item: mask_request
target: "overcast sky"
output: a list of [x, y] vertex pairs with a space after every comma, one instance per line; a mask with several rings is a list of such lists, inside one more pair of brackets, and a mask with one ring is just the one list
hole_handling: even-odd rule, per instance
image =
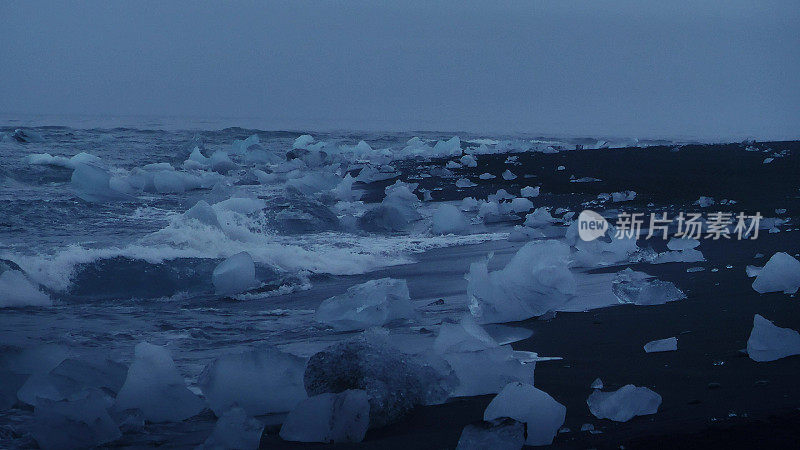
[[46, 2], [1, 0], [0, 9], [0, 113], [128, 115], [258, 118], [263, 129], [359, 129], [524, 132], [641, 137], [713, 136], [800, 137], [800, 1], [738, 0], [682, 2], [650, 1], [388, 2], [149, 2]]

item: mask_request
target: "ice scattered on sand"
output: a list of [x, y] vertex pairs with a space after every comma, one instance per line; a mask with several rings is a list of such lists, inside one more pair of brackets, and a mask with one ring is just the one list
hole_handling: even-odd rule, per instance
[[647, 388], [628, 384], [615, 391], [605, 392], [596, 389], [586, 400], [591, 413], [599, 419], [608, 419], [619, 422], [625, 422], [636, 416], [653, 414], [657, 412], [662, 400], [660, 395]]
[[121, 432], [107, 411], [109, 405], [107, 397], [95, 388], [83, 392], [68, 400], [56, 401], [41, 399], [35, 408], [32, 435], [41, 449], [68, 449], [101, 446], [121, 437]]
[[522, 188], [520, 192], [520, 195], [524, 197], [532, 198], [537, 197], [540, 195], [540, 188], [539, 186], [535, 187], [527, 186], [523, 188]]
[[364, 390], [346, 390], [339, 393], [325, 393], [313, 396], [301, 402], [290, 412], [282, 426], [280, 433], [281, 438], [288, 441], [334, 443], [353, 443], [362, 441], [369, 426], [370, 414], [370, 406], [367, 394]]
[[549, 395], [529, 384], [515, 382], [507, 385], [492, 401], [487, 407], [484, 413], [484, 420], [489, 421], [503, 417], [508, 417], [527, 424], [527, 434], [526, 445], [549, 445], [565, 421], [566, 407], [555, 400]]
[[686, 295], [671, 282], [659, 280], [647, 274], [640, 272], [636, 272], [629, 268], [617, 273], [616, 279], [612, 282], [612, 290], [621, 303], [630, 303], [638, 305], [657, 305], [686, 298]]
[[786, 357], [800, 354], [800, 333], [792, 329], [777, 327], [770, 321], [760, 315], [756, 314], [753, 321], [753, 328], [747, 343], [747, 352], [750, 358], [759, 362], [772, 361]]
[[0, 308], [13, 307], [38, 306], [48, 306], [53, 304], [48, 294], [43, 292], [19, 270], [6, 270], [0, 273]]
[[120, 412], [131, 409], [141, 410], [145, 419], [151, 422], [175, 422], [184, 420], [197, 414], [203, 409], [203, 401], [188, 389], [184, 379], [178, 371], [169, 353], [165, 348], [143, 342], [136, 345], [135, 350], [134, 361], [129, 368], [125, 382], [118, 394], [114, 406], [115, 410]]
[[562, 242], [554, 240], [528, 242], [511, 259], [504, 269], [488, 272], [488, 261], [473, 262], [466, 277], [468, 281], [467, 291], [470, 311], [479, 323], [496, 323], [522, 320], [543, 314], [564, 304], [576, 293], [577, 285], [575, 277], [568, 268], [570, 248]]
[[256, 285], [254, 261], [248, 252], [240, 252], [226, 259], [214, 268], [212, 276], [212, 280], [215, 288], [215, 292], [219, 295], [232, 295], [246, 291]]
[[337, 393], [351, 389], [366, 390], [370, 405], [370, 427], [378, 427], [392, 423], [402, 418], [417, 405], [426, 405], [442, 403], [448, 398], [448, 394], [452, 389], [452, 381], [430, 366], [417, 361], [410, 355], [398, 352], [397, 348], [378, 342], [373, 344], [365, 336], [334, 345], [312, 356], [308, 362], [304, 377], [306, 392], [312, 396], [328, 392]]
[[317, 309], [315, 316], [315, 320], [330, 326], [337, 330], [342, 331], [364, 329], [374, 326], [380, 326], [395, 320], [414, 318], [415, 313], [410, 298], [406, 281], [388, 278], [381, 278], [350, 287], [345, 293], [324, 300]]
[[492, 421], [482, 421], [477, 424], [472, 424], [468, 425], [463, 429], [457, 445], [456, 450], [483, 450], [487, 449], [498, 450], [517, 450], [521, 449], [525, 442], [525, 425], [521, 422], [508, 418], [500, 418]]
[[644, 347], [645, 352], [650, 353], [658, 352], [677, 351], [677, 337], [672, 337], [663, 339], [651, 341], [645, 344]]
[[465, 167], [473, 167], [471, 168], [477, 167], [477, 161], [475, 157], [471, 155], [465, 155], [460, 158], [460, 163]]
[[789, 294], [793, 294], [797, 292], [800, 287], [800, 262], [788, 254], [783, 252], [776, 252], [758, 272], [752, 286], [754, 290], [760, 293], [775, 292], [783, 292]]
[[434, 212], [431, 217], [432, 223], [432, 232], [435, 234], [457, 234], [466, 232], [470, 229], [470, 225], [467, 219], [458, 207], [448, 204], [441, 204]]
[[224, 355], [214, 360], [206, 366], [199, 378], [198, 383], [212, 410], [219, 416], [233, 406], [239, 406], [252, 416], [290, 411], [296, 404], [306, 398], [306, 394], [303, 383], [303, 376], [305, 369], [305, 359], [279, 351], [270, 347], [259, 347], [245, 352]]
[[259, 420], [248, 417], [247, 413], [242, 408], [234, 407], [227, 411], [218, 419], [214, 428], [210, 436], [204, 442], [200, 449], [205, 450], [227, 450], [231, 449], [242, 450], [256, 450], [259, 446], [264, 426]]
[[502, 178], [505, 180], [513, 180], [517, 178], [517, 176], [512, 172], [508, 169], [506, 169], [502, 174]]

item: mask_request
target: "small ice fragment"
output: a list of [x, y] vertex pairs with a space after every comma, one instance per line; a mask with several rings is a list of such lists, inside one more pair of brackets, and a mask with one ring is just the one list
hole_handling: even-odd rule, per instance
[[663, 339], [651, 341], [645, 344], [644, 347], [645, 352], [650, 353], [656, 352], [677, 351], [677, 337], [672, 337]]
[[546, 207], [539, 207], [530, 214], [526, 215], [526, 219], [523, 226], [534, 228], [539, 228], [558, 222], [550, 213]]
[[415, 313], [410, 298], [406, 281], [388, 278], [381, 278], [350, 287], [345, 293], [331, 297], [323, 301], [318, 308], [315, 315], [315, 321], [328, 325], [340, 331], [364, 329], [374, 326], [381, 326], [394, 320], [414, 318]]
[[604, 385], [601, 379], [600, 378], [596, 378], [591, 384], [590, 387], [593, 389], [603, 389]]
[[517, 450], [521, 449], [525, 442], [525, 426], [522, 422], [509, 418], [501, 418], [491, 421], [483, 421], [477, 424], [471, 424], [466, 426], [462, 431], [456, 450], [482, 450], [486, 449], [499, 450]]
[[460, 160], [461, 164], [466, 167], [477, 167], [477, 161], [474, 156], [470, 155], [465, 155], [460, 158]]
[[562, 171], [566, 169], [565, 166], [561, 165], [560, 164], [557, 168], [557, 171]]
[[324, 393], [308, 398], [297, 405], [289, 414], [284, 422], [280, 431], [280, 438], [289, 441], [333, 443], [354, 443], [362, 441], [369, 426], [370, 406], [366, 392], [362, 390], [346, 390], [339, 393]]
[[629, 190], [625, 191], [619, 192], [613, 192], [611, 195], [612, 202], [623, 202], [633, 200], [637, 196], [636, 192]]
[[517, 178], [518, 177], [514, 174], [508, 169], [506, 169], [502, 174], [502, 178], [506, 180], [513, 180]]
[[768, 261], [765, 265], [758, 273], [752, 285], [753, 289], [759, 293], [776, 292], [783, 292], [789, 294], [793, 294], [797, 292], [800, 287], [800, 262], [788, 254], [783, 252], [776, 252]]
[[595, 429], [595, 428], [592, 424], [588, 423], [586, 423], [582, 425], [580, 431], [594, 431]]
[[705, 208], [715, 204], [715, 201], [713, 197], [701, 196], [699, 199], [694, 202], [694, 204], [700, 206], [701, 208]]
[[604, 392], [596, 389], [588, 398], [587, 403], [591, 413], [596, 417], [602, 419], [608, 419], [619, 422], [625, 422], [636, 416], [653, 414], [657, 412], [662, 400], [661, 396], [649, 389], [628, 384], [616, 391]]
[[213, 269], [212, 280], [215, 288], [215, 292], [219, 295], [230, 295], [246, 291], [256, 285], [255, 272], [255, 268], [253, 260], [249, 253], [245, 252], [240, 252], [226, 259]]
[[260, 441], [264, 426], [261, 422], [255, 419], [248, 417], [246, 413], [242, 408], [234, 407], [225, 412], [217, 421], [215, 426], [211, 434], [200, 448], [206, 450], [228, 449], [247, 450], [259, 448]]
[[635, 272], [629, 268], [617, 273], [617, 277], [612, 283], [612, 290], [621, 303], [632, 303], [638, 305], [656, 305], [679, 300], [686, 298], [685, 294], [671, 282], [659, 280], [641, 272]]
[[683, 238], [677, 238], [673, 237], [668, 241], [667, 246], [668, 250], [678, 251], [690, 249], [693, 249], [700, 245], [699, 241], [695, 239]]
[[483, 174], [479, 175], [479, 179], [484, 180], [486, 180], [496, 178], [496, 176], [489, 173], [481, 173]]
[[696, 267], [691, 267], [687, 269], [686, 270], [687, 273], [691, 273], [704, 271], [705, 269], [704, 267], [700, 266], [694, 266]]
[[462, 166], [459, 162], [453, 161], [448, 161], [445, 166], [445, 168], [450, 169], [457, 169], [462, 167]]
[[532, 198], [534, 197], [538, 197], [540, 193], [540, 188], [539, 186], [535, 187], [527, 186], [523, 188], [522, 188], [520, 192], [520, 195], [524, 197]]
[[772, 157], [768, 157], [763, 160], [763, 164], [768, 164], [774, 161], [774, 158]]
[[770, 321], [760, 315], [756, 314], [753, 321], [753, 328], [747, 343], [747, 352], [750, 358], [759, 362], [772, 361], [789, 356], [800, 354], [800, 335], [797, 331], [787, 328], [777, 327]]
[[138, 409], [142, 411], [146, 420], [153, 422], [175, 422], [184, 420], [197, 414], [203, 409], [203, 401], [188, 389], [184, 379], [178, 371], [169, 353], [165, 348], [143, 342], [136, 345], [134, 360], [128, 370], [127, 377], [124, 384], [117, 395], [114, 407], [116, 411], [122, 411], [130, 409]]
[[546, 393], [529, 384], [515, 382], [509, 384], [493, 399], [484, 412], [484, 420], [489, 421], [503, 417], [508, 417], [527, 424], [527, 434], [526, 445], [548, 445], [552, 443], [554, 437], [565, 421], [566, 407], [559, 403]]

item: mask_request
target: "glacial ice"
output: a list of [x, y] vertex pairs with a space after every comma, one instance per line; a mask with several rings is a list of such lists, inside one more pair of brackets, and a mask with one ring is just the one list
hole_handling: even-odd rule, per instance
[[431, 153], [425, 156], [439, 158], [460, 157], [462, 155], [461, 144], [459, 137], [455, 136], [446, 141], [439, 141], [435, 144]]
[[365, 390], [346, 390], [339, 393], [322, 393], [309, 398], [298, 404], [289, 414], [284, 422], [280, 431], [280, 438], [289, 441], [335, 443], [353, 443], [362, 441], [369, 426], [370, 414], [370, 404]]
[[107, 397], [94, 388], [80, 393], [67, 400], [53, 401], [42, 399], [35, 407], [32, 434], [39, 446], [44, 449], [71, 449], [93, 447], [109, 443], [121, 437], [121, 432], [107, 411], [108, 405]]
[[576, 293], [577, 283], [575, 278], [568, 268], [570, 249], [566, 244], [555, 240], [528, 242], [511, 259], [504, 269], [492, 272], [488, 271], [487, 261], [473, 262], [466, 277], [468, 281], [467, 291], [470, 311], [479, 323], [493, 323], [523, 320], [555, 309], [567, 302]]
[[307, 397], [303, 383], [303, 376], [305, 369], [305, 359], [279, 351], [271, 347], [262, 346], [239, 353], [227, 354], [219, 357], [207, 365], [199, 377], [198, 384], [211, 408], [218, 417], [222, 417], [225, 412], [235, 406], [242, 408], [248, 415], [253, 416], [290, 411], [299, 402]]
[[421, 203], [413, 191], [418, 185], [397, 181], [396, 183], [385, 188], [386, 195], [379, 206], [368, 211], [359, 219], [360, 226], [368, 231], [402, 231], [406, 229], [414, 222], [422, 217], [417, 210]]
[[794, 330], [775, 326], [772, 322], [760, 315], [756, 314], [753, 321], [753, 328], [747, 343], [747, 352], [750, 358], [759, 362], [772, 361], [786, 357], [800, 354], [800, 333]]
[[455, 186], [458, 188], [467, 188], [477, 186], [477, 184], [472, 182], [467, 178], [460, 178], [455, 182]]
[[657, 412], [662, 400], [660, 395], [645, 387], [639, 387], [629, 384], [615, 391], [605, 392], [596, 389], [586, 400], [591, 413], [599, 419], [608, 419], [619, 422], [626, 422], [636, 416], [653, 414]]
[[611, 195], [612, 202], [623, 202], [633, 200], [637, 196], [636, 192], [628, 190], [628, 191], [617, 192], [613, 192]]
[[255, 277], [255, 268], [254, 261], [248, 252], [241, 252], [227, 258], [213, 269], [212, 280], [215, 288], [215, 292], [219, 295], [231, 295], [243, 292], [254, 287], [257, 283]]
[[456, 448], [458, 450], [517, 450], [521, 449], [525, 442], [525, 425], [521, 422], [508, 418], [501, 418], [491, 421], [483, 421], [478, 424], [472, 424], [468, 425], [463, 429]]
[[71, 179], [71, 186], [73, 193], [84, 201], [96, 203], [131, 199], [131, 197], [125, 193], [111, 187], [111, 176], [105, 169], [93, 164], [78, 164], [72, 174]]
[[291, 148], [298, 149], [302, 149], [306, 148], [315, 141], [312, 135], [305, 134], [296, 138]]
[[505, 180], [513, 180], [517, 178], [517, 176], [512, 172], [508, 169], [506, 169], [502, 174], [502, 178]]
[[532, 213], [526, 215], [524, 226], [534, 228], [538, 228], [554, 224], [558, 221], [551, 214], [547, 208], [547, 207], [540, 207], [535, 209]]
[[134, 360], [129, 368], [125, 382], [118, 394], [114, 406], [115, 410], [120, 412], [131, 409], [141, 410], [145, 419], [151, 422], [175, 422], [184, 420], [197, 414], [203, 409], [203, 401], [186, 387], [184, 378], [180, 375], [169, 353], [165, 348], [144, 342], [136, 344]]
[[521, 198], [515, 198], [511, 201], [509, 206], [511, 210], [515, 213], [526, 213], [532, 209], [533, 209], [533, 202], [532, 202], [526, 198], [519, 197]]
[[662, 352], [673, 351], [677, 350], [677, 337], [671, 337], [669, 338], [661, 339], [648, 342], [644, 345], [644, 349], [646, 353]]
[[53, 304], [48, 294], [43, 292], [19, 270], [5, 270], [0, 273], [0, 308], [34, 306], [49, 306]]
[[32, 165], [48, 165], [72, 169], [74, 169], [80, 164], [90, 164], [98, 166], [102, 166], [102, 161], [100, 157], [83, 152], [81, 152], [69, 158], [61, 156], [53, 156], [47, 153], [41, 154], [34, 154], [26, 156], [27, 162]]
[[520, 195], [524, 197], [531, 198], [538, 197], [540, 193], [540, 188], [539, 186], [535, 187], [527, 186], [523, 188], [522, 188], [520, 192]]
[[462, 156], [460, 159], [461, 164], [465, 167], [470, 167], [472, 168], [477, 167], [477, 161], [475, 157], [467, 154], [467, 155]]
[[496, 178], [496, 176], [492, 174], [487, 172], [488, 173], [483, 173], [479, 175], [479, 179], [483, 180], [487, 180]]
[[630, 303], [638, 305], [658, 305], [683, 299], [687, 296], [671, 282], [660, 280], [641, 272], [636, 272], [628, 268], [617, 273], [616, 279], [612, 282], [612, 290], [621, 303]]
[[446, 204], [441, 204], [434, 212], [431, 217], [432, 223], [432, 232], [435, 234], [456, 234], [465, 232], [469, 230], [470, 225], [467, 219], [457, 206]]
[[753, 289], [759, 293], [776, 292], [783, 292], [789, 294], [793, 294], [797, 292], [800, 287], [800, 262], [788, 254], [783, 252], [778, 252], [773, 255], [759, 272], [752, 285]]
[[197, 203], [184, 213], [184, 218], [195, 220], [203, 224], [216, 228], [221, 228], [216, 212], [205, 200], [199, 200]]
[[50, 371], [31, 375], [17, 393], [19, 400], [30, 405], [37, 405], [40, 399], [55, 401], [66, 400], [88, 388], [99, 389], [114, 395], [120, 390], [125, 380], [127, 368], [123, 365], [110, 360], [94, 358], [67, 358]]
[[373, 326], [380, 326], [395, 320], [413, 318], [415, 314], [410, 298], [406, 281], [387, 278], [381, 278], [350, 287], [345, 293], [325, 299], [316, 310], [315, 320], [330, 326], [340, 331], [364, 329]]
[[379, 427], [399, 420], [417, 405], [429, 405], [445, 402], [452, 387], [452, 381], [430, 366], [417, 361], [410, 355], [398, 352], [396, 348], [380, 343], [373, 344], [363, 337], [336, 344], [312, 356], [308, 362], [304, 377], [304, 382], [307, 393], [312, 396], [328, 392], [337, 393], [352, 389], [367, 391], [370, 407], [370, 427]]
[[529, 384], [515, 382], [509, 384], [493, 399], [484, 412], [484, 420], [489, 421], [504, 417], [508, 417], [527, 424], [527, 437], [525, 441], [525, 445], [550, 445], [565, 419], [566, 407], [555, 400], [549, 395]]
[[264, 425], [256, 419], [250, 418], [242, 408], [234, 407], [224, 413], [217, 421], [212, 433], [200, 447], [203, 450], [253, 450], [258, 449], [263, 431]]
[[224, 175], [231, 170], [235, 169], [237, 166], [230, 158], [226, 152], [221, 150], [218, 150], [213, 153], [209, 159], [209, 162], [213, 171], [217, 172]]

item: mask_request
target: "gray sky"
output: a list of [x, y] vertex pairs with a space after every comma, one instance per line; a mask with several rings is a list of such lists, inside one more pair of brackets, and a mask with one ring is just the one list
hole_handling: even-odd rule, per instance
[[0, 1], [0, 113], [131, 115], [258, 118], [262, 128], [325, 129], [329, 128], [524, 132], [648, 137], [715, 136], [800, 137], [800, 1], [788, 0], [671, 2], [667, 1], [371, 2], [102, 2], [4, 1]]

